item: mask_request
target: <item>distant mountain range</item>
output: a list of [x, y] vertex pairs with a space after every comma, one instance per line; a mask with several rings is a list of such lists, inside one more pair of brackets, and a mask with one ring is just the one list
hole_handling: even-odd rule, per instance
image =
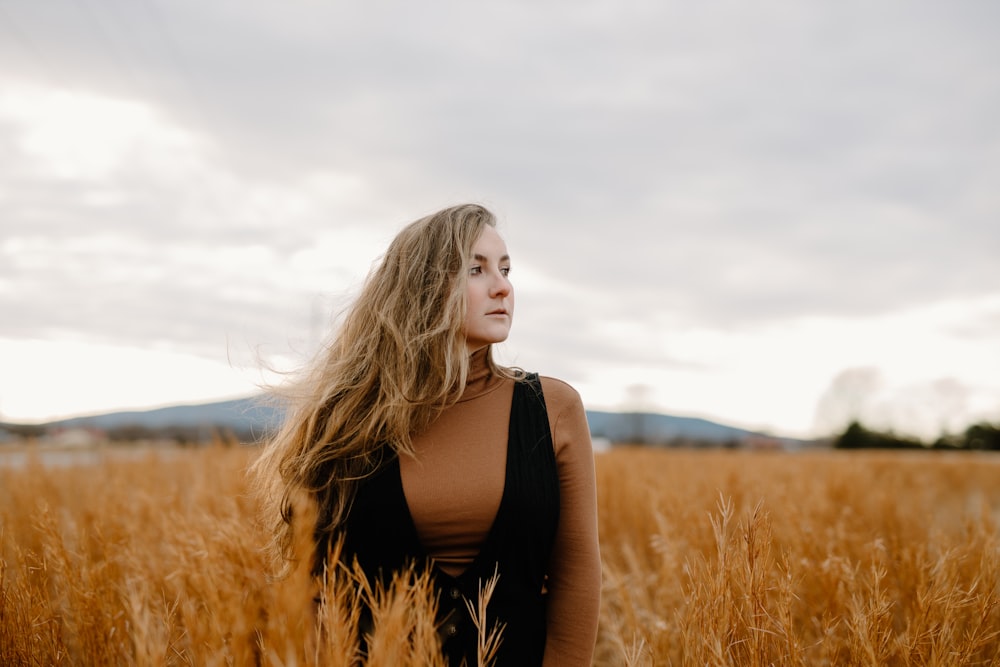
[[751, 439], [772, 438], [765, 434], [722, 424], [701, 418], [683, 417], [663, 414], [639, 412], [625, 413], [593, 411], [587, 411], [587, 416], [592, 436], [596, 438], [604, 438], [612, 442], [665, 443], [681, 441], [717, 443], [739, 442]]
[[201, 404], [171, 406], [146, 410], [117, 412], [59, 420], [44, 425], [50, 428], [94, 428], [106, 431], [135, 427], [153, 431], [173, 428], [190, 429], [227, 429], [239, 434], [261, 435], [270, 431], [279, 425], [282, 417], [282, 411], [262, 398], [249, 397], [238, 399]]
[[[126, 411], [60, 420], [43, 425], [48, 428], [94, 428], [106, 431], [135, 427], [152, 431], [173, 428], [198, 429], [226, 429], [243, 436], [259, 437], [274, 429], [280, 423], [282, 411], [262, 398], [249, 397], [240, 399], [193, 405], [181, 405], [141, 411]], [[753, 440], [770, 439], [787, 446], [801, 445], [801, 441], [785, 438], [774, 438], [765, 434], [734, 427], [703, 419], [652, 413], [626, 413], [595, 411], [586, 411], [593, 437], [620, 443], [625, 442], [659, 444], [679, 442], [715, 444], [738, 443]]]

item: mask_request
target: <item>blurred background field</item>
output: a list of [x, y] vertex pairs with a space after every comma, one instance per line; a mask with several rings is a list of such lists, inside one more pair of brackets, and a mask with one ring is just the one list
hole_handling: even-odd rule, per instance
[[[813, 450], [796, 453], [616, 447], [597, 455], [602, 551], [605, 571], [596, 665], [1000, 665], [1000, 484], [1000, 458], [985, 452]], [[315, 664], [331, 634], [313, 634], [307, 584], [298, 574], [280, 584], [267, 580], [262, 534], [242, 474], [257, 449], [220, 441], [212, 447], [103, 448], [85, 462], [44, 463], [26, 448], [21, 459], [0, 466], [0, 665], [128, 665]], [[352, 601], [341, 598], [327, 608], [329, 627], [349, 627]], [[410, 643], [411, 664], [426, 664]]]

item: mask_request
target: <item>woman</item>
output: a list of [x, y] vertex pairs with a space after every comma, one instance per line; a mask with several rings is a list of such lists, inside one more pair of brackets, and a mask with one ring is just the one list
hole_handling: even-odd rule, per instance
[[497, 621], [504, 624], [496, 665], [590, 665], [596, 636], [600, 586], [593, 454], [584, 410], [577, 392], [561, 381], [497, 366], [491, 346], [508, 338], [514, 305], [509, 256], [493, 215], [479, 205], [461, 205], [440, 211], [404, 227], [373, 270], [331, 344], [318, 359], [284, 425], [255, 465], [256, 474], [270, 478], [280, 500], [275, 539], [287, 559], [292, 555], [292, 496], [303, 489], [315, 497], [320, 515], [316, 527], [317, 573], [332, 541], [343, 537], [345, 558], [356, 558], [369, 578], [385, 577], [410, 563], [431, 567], [437, 592], [443, 648], [451, 664], [476, 663], [476, 632], [464, 601], [475, 601], [480, 583], [500, 573], [486, 614], [489, 628]]

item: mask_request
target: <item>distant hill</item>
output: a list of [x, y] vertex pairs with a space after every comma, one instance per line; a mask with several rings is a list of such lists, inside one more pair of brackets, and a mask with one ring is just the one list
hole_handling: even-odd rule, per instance
[[257, 396], [239, 399], [201, 404], [181, 405], [138, 411], [126, 411], [79, 417], [51, 422], [45, 426], [63, 428], [95, 428], [107, 431], [129, 427], [139, 427], [150, 430], [176, 428], [228, 429], [238, 433], [263, 433], [277, 426], [281, 419], [281, 411]]
[[626, 413], [587, 411], [587, 416], [593, 437], [602, 437], [614, 442], [650, 443], [654, 444], [681, 441], [692, 441], [714, 443], [738, 442], [750, 438], [768, 437], [759, 433], [699, 418], [683, 417], [652, 413]]
[[[93, 428], [109, 431], [135, 427], [151, 431], [175, 428], [211, 430], [228, 430], [243, 436], [259, 437], [278, 426], [282, 417], [281, 410], [258, 396], [203, 404], [173, 406], [141, 411], [126, 411], [67, 419], [44, 424], [45, 428]], [[662, 444], [678, 442], [716, 444], [734, 443], [769, 436], [704, 419], [652, 413], [623, 413], [596, 411], [586, 411], [593, 437], [615, 442]], [[794, 445], [800, 441], [780, 439], [785, 445]]]

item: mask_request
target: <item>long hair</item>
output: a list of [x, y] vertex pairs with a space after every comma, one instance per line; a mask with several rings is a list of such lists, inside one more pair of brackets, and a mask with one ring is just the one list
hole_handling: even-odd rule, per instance
[[[468, 354], [465, 338], [467, 268], [474, 244], [486, 225], [496, 227], [495, 216], [480, 205], [468, 204], [445, 209], [407, 225], [392, 241], [381, 261], [373, 268], [338, 330], [300, 379], [290, 387], [285, 421], [250, 468], [251, 482], [260, 495], [272, 530], [274, 554], [285, 572], [294, 558], [293, 506], [303, 496], [318, 503], [316, 534], [331, 535], [345, 520], [359, 482], [379, 469], [390, 457], [412, 452], [412, 435], [421, 431], [446, 407], [456, 401], [468, 377]], [[486, 355], [491, 371], [508, 374], [494, 363], [491, 350]]]

